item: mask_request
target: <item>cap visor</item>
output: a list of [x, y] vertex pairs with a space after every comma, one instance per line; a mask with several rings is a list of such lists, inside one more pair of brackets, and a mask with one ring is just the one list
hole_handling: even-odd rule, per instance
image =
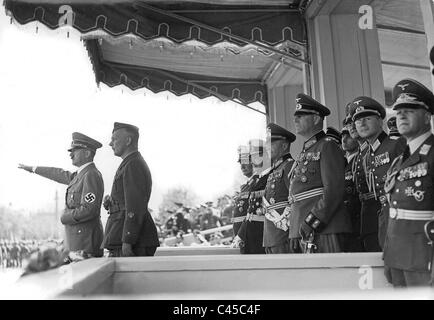
[[427, 107], [427, 106], [421, 104], [417, 104], [413, 103], [404, 102], [402, 103], [401, 103], [393, 105], [392, 109], [394, 110], [403, 109], [401, 108], [417, 109], [421, 109], [426, 110], [430, 112], [431, 112]]
[[363, 110], [365, 111], [362, 111], [353, 115], [353, 121], [355, 121], [361, 118], [369, 116], [377, 116], [381, 117], [381, 116], [378, 112], [367, 110]]

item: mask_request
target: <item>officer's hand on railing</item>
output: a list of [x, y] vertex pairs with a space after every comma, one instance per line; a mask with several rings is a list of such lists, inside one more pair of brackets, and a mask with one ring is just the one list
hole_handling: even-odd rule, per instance
[[103, 200], [103, 207], [107, 210], [109, 210], [111, 203], [111, 197], [110, 195], [106, 195]]
[[33, 173], [33, 167], [31, 166], [26, 165], [22, 164], [18, 164], [18, 168], [21, 169], [22, 169], [31, 173]]

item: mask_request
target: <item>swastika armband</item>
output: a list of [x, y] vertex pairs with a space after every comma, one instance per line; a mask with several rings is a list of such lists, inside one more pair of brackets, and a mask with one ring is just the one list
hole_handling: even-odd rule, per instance
[[94, 193], [87, 193], [84, 198], [84, 199], [87, 203], [91, 203], [95, 201], [96, 197]]
[[313, 230], [318, 232], [325, 228], [325, 224], [322, 222], [316, 217], [311, 213], [309, 213], [305, 220], [305, 223], [310, 226]]

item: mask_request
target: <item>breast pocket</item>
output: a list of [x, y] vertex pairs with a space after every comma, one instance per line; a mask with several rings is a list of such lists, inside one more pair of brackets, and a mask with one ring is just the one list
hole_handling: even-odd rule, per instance
[[81, 199], [81, 194], [82, 193], [71, 190], [69, 190], [66, 197], [66, 203], [67, 207], [72, 209], [77, 207], [80, 205]]
[[119, 175], [115, 177], [113, 185], [113, 190], [117, 193], [122, 192], [123, 190], [123, 176], [121, 175]]

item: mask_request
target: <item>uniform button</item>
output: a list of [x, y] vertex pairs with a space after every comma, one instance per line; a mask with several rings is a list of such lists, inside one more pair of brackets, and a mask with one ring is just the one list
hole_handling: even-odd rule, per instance
[[78, 230], [78, 233], [81, 233], [81, 230]]
[[395, 207], [397, 205], [397, 201], [394, 201], [392, 202]]
[[128, 236], [130, 233], [131, 232], [127, 232]]
[[399, 192], [399, 189], [396, 189], [396, 192]]
[[371, 170], [374, 172], [375, 172], [375, 169]]

